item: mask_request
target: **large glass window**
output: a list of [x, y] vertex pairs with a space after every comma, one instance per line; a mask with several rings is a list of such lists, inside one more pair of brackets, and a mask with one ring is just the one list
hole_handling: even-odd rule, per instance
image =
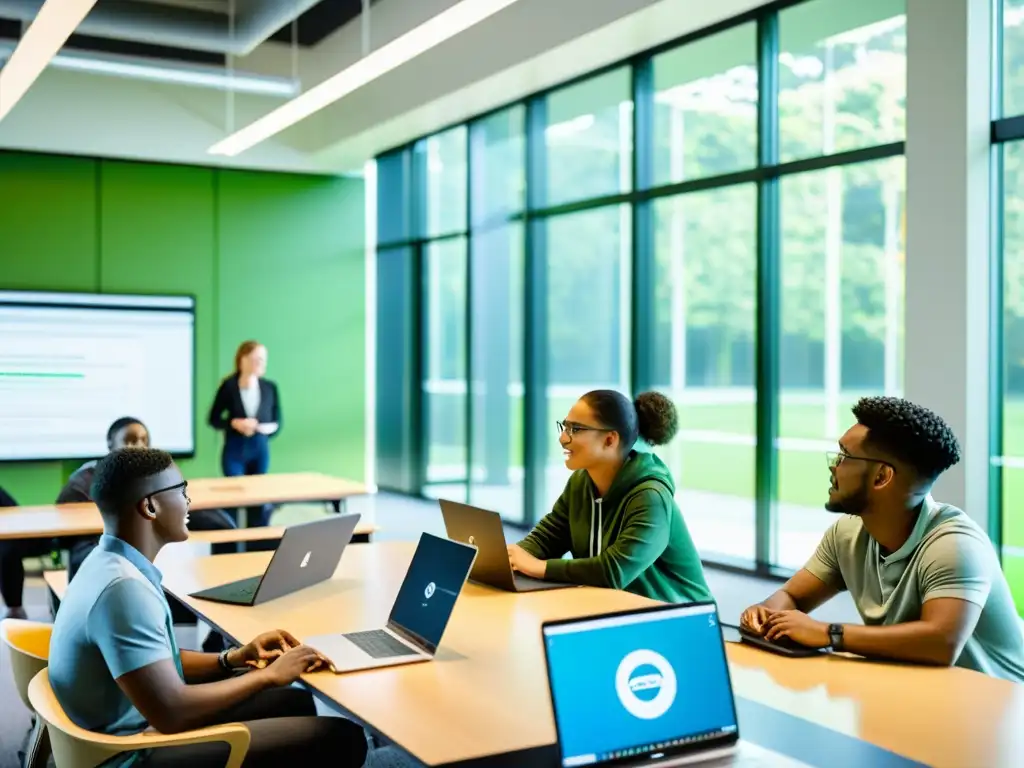
[[904, 139], [905, 135], [906, 65], [906, 0], [875, 0], [866, 3], [847, 0], [814, 0], [785, 9], [779, 13], [779, 74], [780, 150], [782, 162], [874, 146]]
[[1003, 565], [1019, 610], [1024, 613], [1024, 500], [1024, 141], [1001, 146], [1003, 177], [1003, 241], [1002, 245], [1004, 286], [1003, 301], [1003, 455], [1002, 459], [1003, 495], [1002, 501]]
[[752, 168], [757, 163], [757, 115], [758, 93], [756, 24], [748, 23], [656, 56], [652, 61], [655, 96], [654, 185], [662, 185]]
[[1024, 114], [1024, 0], [996, 0], [1002, 3], [1002, 29], [996, 31], [996, 35], [1001, 35], [1003, 55], [1002, 70], [1002, 114], [1009, 116]]
[[829, 479], [824, 452], [836, 450], [836, 440], [852, 425], [851, 405], [861, 396], [875, 394], [899, 395], [902, 390], [904, 279], [904, 252], [902, 225], [905, 190], [904, 160], [899, 157], [882, 161], [851, 165], [782, 178], [781, 337], [779, 341], [780, 396], [779, 441], [779, 496], [776, 559], [784, 567], [797, 568], [803, 565], [834, 518], [824, 511]]
[[554, 422], [564, 419], [575, 400], [590, 390], [604, 388], [630, 392], [631, 222], [629, 206], [621, 205], [553, 218], [546, 221], [548, 254], [547, 259], [547, 408], [550, 433], [547, 468], [547, 490], [542, 511], [547, 511], [561, 492], [568, 477]]
[[757, 188], [750, 183], [656, 200], [655, 325], [653, 344], [657, 388], [669, 395], [679, 408], [682, 430], [671, 445], [658, 451], [672, 470], [678, 487], [677, 497], [693, 539], [702, 552], [754, 560], [756, 371], [755, 358], [757, 256], [756, 241]]
[[[680, 433], [672, 443], [655, 450], [671, 467], [684, 517], [704, 558], [763, 567], [802, 567], [834, 517], [824, 511], [828, 477], [825, 456], [852, 421], [851, 406], [860, 395], [903, 392], [904, 166], [907, 0], [807, 0], [761, 6], [741, 20], [538, 94], [444, 132], [418, 140], [379, 158], [378, 183], [405, 190], [378, 193], [378, 205], [392, 217], [379, 247], [408, 248], [410, 268], [422, 290], [413, 353], [422, 376], [414, 419], [418, 474], [429, 493], [465, 500], [527, 525], [550, 510], [568, 476], [554, 426], [582, 394], [597, 387], [630, 394], [651, 386], [671, 396], [681, 413]], [[1015, 361], [1024, 360], [1024, 308], [1017, 341], [1015, 260], [1024, 223], [1014, 218], [1021, 194], [1020, 151], [1006, 149], [1007, 325], [1007, 495], [1020, 483], [1024, 503], [1024, 416], [1019, 460], [1014, 458]], [[1008, 78], [1024, 70], [1024, 41], [1015, 42], [1024, 0], [1002, 1]], [[759, 391], [759, 387], [779, 373], [778, 391]], [[1007, 519], [1008, 542], [1024, 542]], [[1007, 84], [1006, 104], [1024, 104]]]
[[630, 191], [632, 184], [632, 110], [630, 70], [622, 68], [551, 93], [546, 99], [547, 125], [544, 138], [547, 157], [547, 170], [545, 204], [551, 206], [583, 199]]

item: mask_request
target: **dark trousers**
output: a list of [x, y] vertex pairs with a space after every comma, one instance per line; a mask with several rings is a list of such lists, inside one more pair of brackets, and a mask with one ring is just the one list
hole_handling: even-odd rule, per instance
[[[351, 721], [337, 717], [316, 717], [312, 695], [306, 690], [290, 687], [263, 691], [245, 702], [222, 713], [210, 725], [242, 721], [248, 728], [251, 736], [250, 748], [243, 764], [244, 768], [278, 768], [289, 765], [302, 766], [330, 765], [339, 768], [357, 768], [365, 763], [367, 744], [363, 729]], [[223, 768], [229, 752], [227, 745], [222, 743], [209, 743], [151, 750], [140, 764], [148, 768], [163, 768], [177, 766], [192, 768]]]
[[[248, 437], [230, 431], [226, 438], [222, 454], [222, 472], [227, 477], [234, 477], [267, 474], [269, 467], [270, 458], [269, 451], [269, 440], [267, 436], [259, 434]], [[247, 508], [247, 527], [260, 527], [268, 525], [273, 508], [271, 504]], [[228, 514], [237, 522], [237, 510], [227, 510]]]

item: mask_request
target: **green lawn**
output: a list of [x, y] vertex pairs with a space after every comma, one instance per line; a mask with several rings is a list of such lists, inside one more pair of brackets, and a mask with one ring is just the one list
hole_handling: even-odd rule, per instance
[[[754, 446], [707, 439], [688, 440], [684, 438], [657, 452], [671, 467], [681, 488], [753, 498], [755, 485], [755, 465]], [[828, 478], [824, 449], [808, 450], [782, 449], [779, 453], [778, 495], [781, 503], [820, 507], [825, 501]], [[754, 435], [755, 408], [752, 403], [712, 403], [679, 407], [682, 430], [719, 433], [727, 439]], [[799, 402], [783, 402], [780, 417], [780, 437], [810, 440], [832, 440], [826, 434], [825, 405]], [[1024, 469], [1007, 469], [1004, 473], [1003, 504], [1003, 537], [1006, 546], [1024, 547]], [[1024, 403], [1023, 399], [1007, 401], [1004, 430], [1007, 455], [1024, 457]], [[1004, 559], [1004, 567], [1020, 611], [1024, 614], [1024, 557], [1008, 556]], [[560, 463], [554, 422], [564, 417], [573, 403], [571, 398], [552, 400], [549, 406], [551, 426], [551, 462]], [[511, 456], [522, 456], [522, 433], [521, 402], [515, 400], [511, 416]], [[442, 464], [463, 462], [465, 453], [453, 446], [432, 445], [431, 462]], [[840, 433], [853, 421], [850, 408], [856, 397], [848, 397], [838, 408], [836, 423]]]

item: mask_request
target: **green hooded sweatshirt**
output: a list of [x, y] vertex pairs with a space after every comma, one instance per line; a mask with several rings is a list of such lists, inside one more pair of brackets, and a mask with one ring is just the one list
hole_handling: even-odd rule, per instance
[[[519, 545], [534, 557], [547, 561], [545, 579], [591, 586], [622, 589], [653, 599], [671, 603], [712, 601], [699, 556], [674, 498], [675, 486], [668, 468], [653, 454], [633, 451], [603, 498], [596, 498], [596, 490], [585, 469], [574, 472], [552, 510]], [[573, 559], [561, 559], [568, 550]]]

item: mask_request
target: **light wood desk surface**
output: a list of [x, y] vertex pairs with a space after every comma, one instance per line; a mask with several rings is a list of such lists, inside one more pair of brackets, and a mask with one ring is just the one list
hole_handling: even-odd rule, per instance
[[[441, 765], [553, 744], [555, 737], [539, 630], [544, 620], [610, 612], [653, 604], [630, 593], [591, 589], [571, 589], [516, 595], [467, 584], [458, 602], [434, 662], [335, 676], [325, 672], [305, 677], [305, 682], [338, 706], [381, 733], [427, 765]], [[736, 696], [793, 716], [789, 721], [812, 723], [929, 765], [957, 767], [1017, 765], [1024, 750], [1024, 687], [963, 670], [913, 668], [845, 658], [792, 659], [729, 643], [728, 652]], [[221, 605], [187, 598], [189, 592], [262, 572], [270, 556], [254, 553], [162, 563], [165, 588], [208, 622], [241, 643], [270, 628], [285, 628], [300, 637], [383, 626], [414, 550], [414, 542], [383, 542], [347, 549], [333, 580], [254, 608]], [[785, 737], [801, 739], [799, 729], [790, 734]]]
[[[231, 478], [202, 478], [189, 480], [188, 493], [194, 511], [253, 506], [264, 504], [309, 502], [314, 501], [339, 502], [349, 497], [368, 493], [369, 489], [360, 483], [317, 473], [289, 473]], [[0, 539], [15, 538], [39, 538], [69, 536], [94, 535], [102, 532], [102, 522], [96, 506], [91, 503], [30, 506], [0, 508]], [[280, 533], [272, 534], [270, 525], [265, 535], [249, 537], [245, 540], [280, 538]], [[230, 537], [225, 539], [209, 538], [210, 532], [203, 532], [210, 543], [240, 540]], [[355, 533], [364, 535], [373, 531], [361, 530], [363, 523]]]

